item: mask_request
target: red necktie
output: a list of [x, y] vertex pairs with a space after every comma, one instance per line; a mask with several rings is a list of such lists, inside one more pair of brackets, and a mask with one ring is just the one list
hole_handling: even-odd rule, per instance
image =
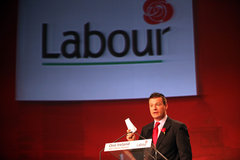
[[153, 144], [156, 145], [158, 137], [158, 125], [161, 123], [158, 122], [157, 121], [153, 130], [152, 136]]

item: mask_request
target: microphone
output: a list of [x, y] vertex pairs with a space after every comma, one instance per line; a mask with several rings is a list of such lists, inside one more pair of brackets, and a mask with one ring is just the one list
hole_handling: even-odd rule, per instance
[[[157, 150], [157, 149], [153, 143], [151, 143], [152, 147], [150, 148], [153, 148], [155, 152], [156, 153], [157, 153], [163, 158], [166, 160], [168, 160], [161, 152]], [[140, 138], [145, 139], [146, 139], [146, 138], [142, 136], [136, 132], [136, 133]], [[154, 156], [149, 153], [148, 154], [154, 159], [156, 158], [154, 157], [152, 157]]]
[[[131, 133], [136, 133], [140, 138], [145, 139], [147, 139], [136, 132], [137, 130], [137, 129], [133, 124], [130, 119], [131, 118], [127, 118], [125, 121], [125, 122], [127, 126], [128, 130], [129, 130], [131, 131], [126, 134]], [[155, 155], [157, 153], [163, 158], [166, 160], [168, 160], [162, 153], [158, 151], [153, 143], [151, 143], [151, 145], [155, 152]], [[154, 158], [153, 155], [151, 155], [152, 154], [147, 152], [149, 156], [150, 154], [151, 157], [151, 158], [155, 159], [158, 157]]]
[[[118, 138], [114, 141], [113, 142], [113, 143], [116, 142], [128, 134], [129, 133], [126, 133], [124, 134]], [[102, 158], [102, 156], [101, 155], [104, 149], [104, 146], [99, 152], [99, 160], [103, 159]]]
[[[114, 141], [112, 142], [116, 142], [121, 139], [125, 136], [130, 133], [134, 133], [140, 137], [139, 140], [140, 138], [143, 139], [147, 139], [141, 135], [135, 131], [137, 131], [137, 129], [132, 123], [129, 118], [125, 120], [126, 124], [128, 128], [129, 131], [130, 129], [130, 132], [124, 134], [118, 138]], [[153, 143], [151, 143], [151, 150], [152, 148], [155, 153], [155, 157], [148, 151], [144, 152], [149, 156], [154, 160], [157, 160], [157, 153], [165, 160], [169, 160], [159, 151], [158, 151]], [[102, 155], [101, 155], [104, 149], [103, 147], [99, 152], [99, 160], [102, 160]], [[134, 152], [132, 151], [134, 150], [130, 151], [130, 152]]]

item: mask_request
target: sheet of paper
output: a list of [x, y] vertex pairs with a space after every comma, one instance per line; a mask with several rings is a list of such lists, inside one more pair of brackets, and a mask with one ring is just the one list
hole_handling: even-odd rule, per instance
[[126, 124], [128, 129], [129, 130], [134, 133], [135, 131], [136, 133], [137, 129], [130, 120], [128, 117], [125, 121]]

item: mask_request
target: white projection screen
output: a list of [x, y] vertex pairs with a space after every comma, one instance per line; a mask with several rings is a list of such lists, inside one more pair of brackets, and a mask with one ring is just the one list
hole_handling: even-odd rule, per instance
[[160, 92], [164, 94], [168, 97], [189, 96], [197, 95], [195, 60], [194, 35], [193, 13], [192, 0], [19, 0], [16, 77], [16, 100], [25, 101], [60, 101], [83, 100], [102, 100], [147, 98], [153, 92]]

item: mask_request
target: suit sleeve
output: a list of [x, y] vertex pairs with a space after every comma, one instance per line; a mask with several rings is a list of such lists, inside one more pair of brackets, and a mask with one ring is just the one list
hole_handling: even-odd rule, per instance
[[[139, 141], [140, 140], [144, 139], [145, 138], [144, 130], [143, 128], [139, 137]], [[143, 138], [143, 137], [144, 137], [144, 138]]]
[[180, 155], [180, 160], [192, 160], [192, 154], [190, 140], [188, 132], [186, 125], [182, 124], [179, 128], [177, 133], [176, 136], [176, 141], [178, 149], [179, 157]]

